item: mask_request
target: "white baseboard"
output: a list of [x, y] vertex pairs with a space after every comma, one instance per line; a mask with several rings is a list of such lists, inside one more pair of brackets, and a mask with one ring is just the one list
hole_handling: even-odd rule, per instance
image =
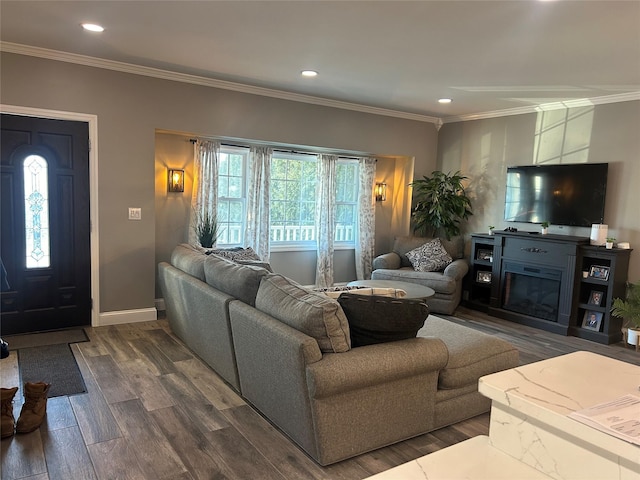
[[131, 310], [126, 310], [100, 313], [98, 320], [99, 324], [93, 326], [103, 326], [150, 321], [154, 321], [157, 320], [157, 311], [155, 307], [153, 308]]

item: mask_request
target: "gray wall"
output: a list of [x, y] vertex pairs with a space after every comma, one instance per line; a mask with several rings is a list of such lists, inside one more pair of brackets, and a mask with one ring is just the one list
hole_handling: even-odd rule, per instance
[[[307, 104], [181, 83], [3, 52], [0, 85], [3, 104], [98, 115], [98, 152], [100, 307], [102, 312], [150, 308], [154, 306], [157, 234], [162, 236], [168, 227], [164, 225], [157, 233], [156, 185], [159, 181], [155, 157], [156, 130], [242, 138], [272, 142], [322, 147], [415, 159], [415, 172], [429, 172], [435, 168], [437, 133], [433, 124]], [[132, 206], [142, 208], [142, 221], [127, 221], [127, 209]], [[388, 237], [401, 232], [389, 232]], [[288, 264], [283, 269], [295, 268]]]
[[[486, 232], [489, 224], [501, 229], [511, 225], [523, 230], [537, 230], [539, 226], [530, 224], [507, 223], [503, 221], [506, 171], [507, 166], [532, 164], [535, 149], [536, 113], [507, 117], [446, 124], [440, 130], [438, 140], [438, 168], [447, 171], [460, 170], [470, 178], [469, 190], [474, 199], [474, 213], [466, 228], [467, 233], [476, 232]], [[609, 168], [604, 223], [608, 224], [610, 236], [614, 236], [620, 241], [629, 241], [633, 250], [628, 278], [632, 281], [640, 281], [640, 132], [640, 102], [633, 101], [595, 106], [584, 121], [573, 129], [568, 129], [563, 140], [581, 148], [579, 160], [591, 163], [609, 162]], [[551, 225], [549, 232], [590, 237], [590, 228], [562, 227]], [[570, 116], [584, 111], [576, 109], [568, 112]], [[571, 158], [562, 163], [572, 163]]]

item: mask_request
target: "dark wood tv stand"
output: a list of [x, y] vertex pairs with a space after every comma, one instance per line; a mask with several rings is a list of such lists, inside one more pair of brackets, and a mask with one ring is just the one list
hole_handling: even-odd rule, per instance
[[[472, 234], [470, 271], [465, 283], [463, 298], [465, 306], [485, 311], [494, 316], [563, 335], [572, 335], [607, 344], [619, 342], [622, 338], [622, 320], [609, 314], [613, 298], [624, 297], [630, 250], [590, 246], [588, 237], [521, 232], [496, 231], [493, 235]], [[582, 278], [585, 271], [588, 277]]]

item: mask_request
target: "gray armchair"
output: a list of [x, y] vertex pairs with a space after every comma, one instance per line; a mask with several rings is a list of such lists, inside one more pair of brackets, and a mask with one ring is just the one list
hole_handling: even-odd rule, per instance
[[395, 237], [393, 251], [376, 257], [373, 262], [372, 280], [391, 280], [415, 283], [431, 288], [435, 291], [435, 295], [426, 300], [432, 313], [452, 314], [460, 302], [462, 293], [462, 281], [469, 269], [468, 261], [464, 257], [464, 240], [462, 236], [449, 239], [441, 238], [442, 245], [454, 260], [443, 271], [426, 272], [416, 271], [405, 254], [433, 239], [425, 237], [405, 236], [407, 237]]

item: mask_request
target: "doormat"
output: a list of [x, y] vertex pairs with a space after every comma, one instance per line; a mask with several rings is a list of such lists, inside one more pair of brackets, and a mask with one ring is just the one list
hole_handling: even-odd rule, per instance
[[62, 343], [60, 344], [21, 348], [18, 351], [18, 363], [21, 379], [23, 385], [27, 382], [43, 382], [52, 384], [47, 397], [53, 397], [83, 393], [87, 392], [83, 378], [69, 344]]
[[6, 336], [2, 339], [7, 342], [10, 350], [17, 350], [29, 347], [37, 347], [50, 345], [76, 343], [89, 341], [84, 329], [71, 329], [67, 330], [63, 330], [47, 332]]

